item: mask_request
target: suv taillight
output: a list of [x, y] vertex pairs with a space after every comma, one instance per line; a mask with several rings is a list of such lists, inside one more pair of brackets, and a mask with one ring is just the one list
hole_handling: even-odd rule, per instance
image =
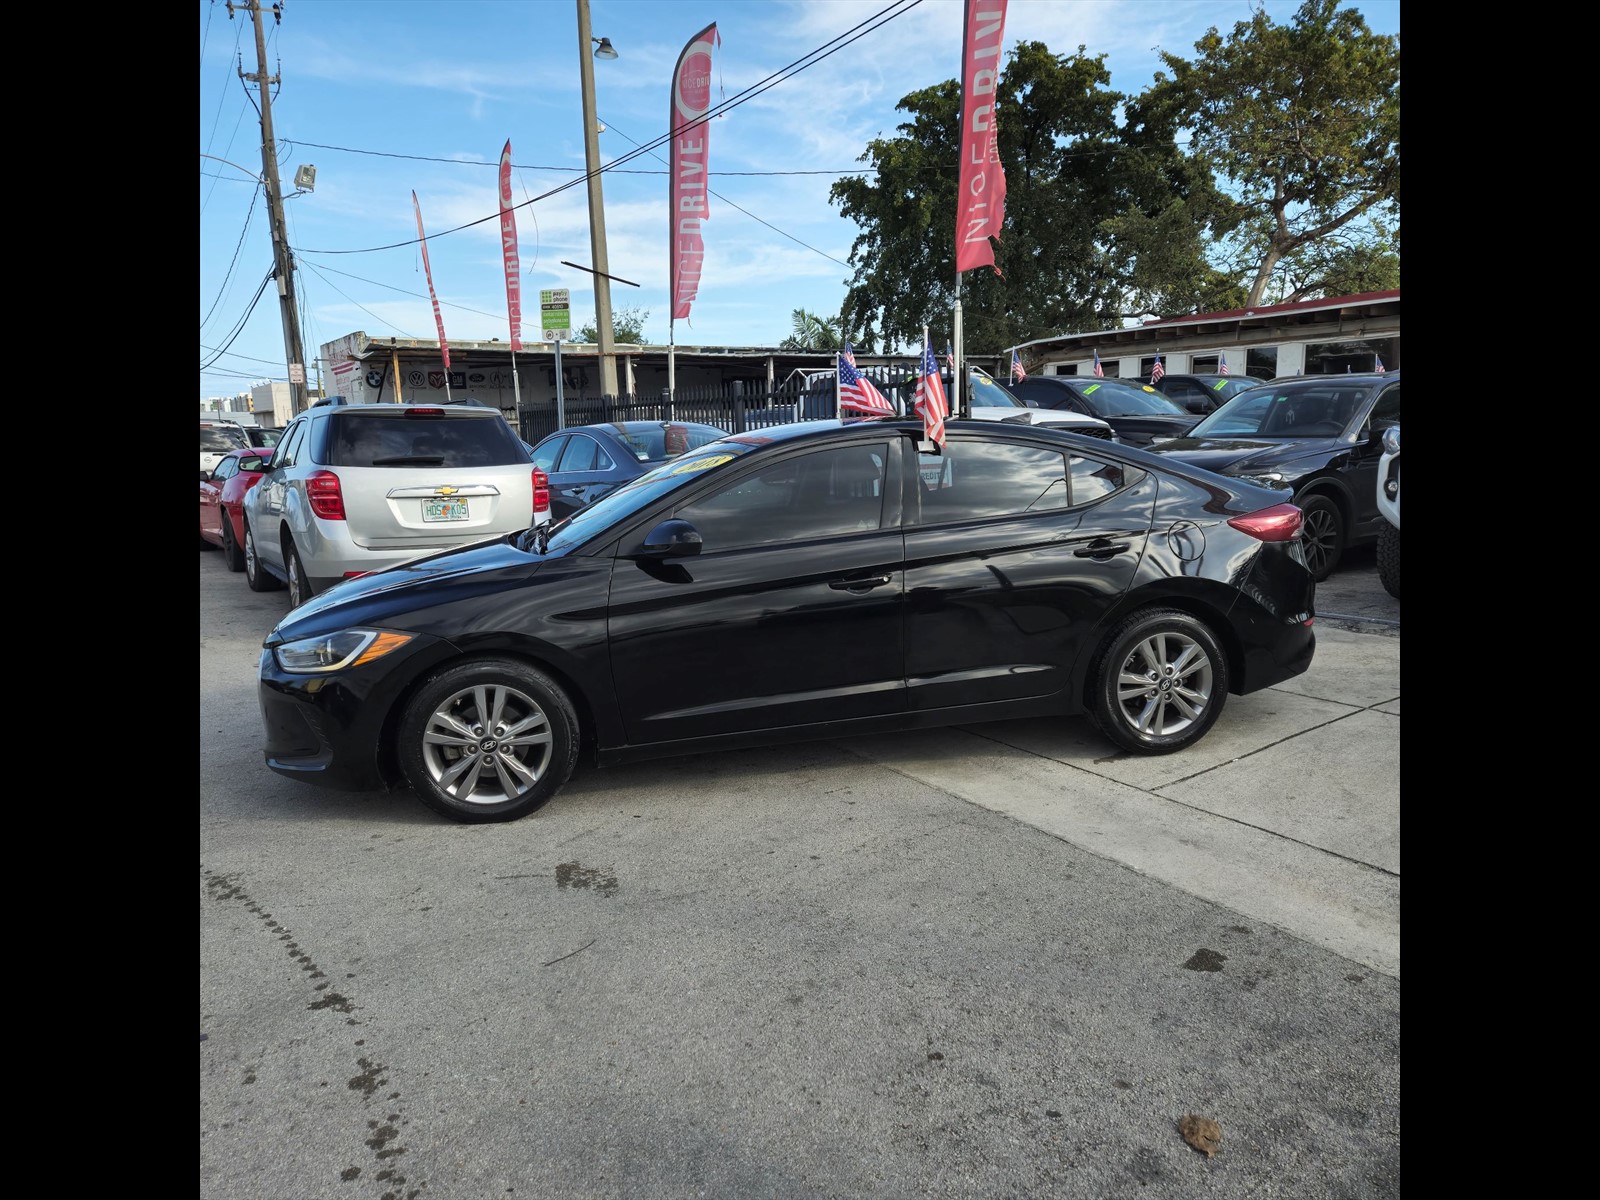
[[533, 514], [536, 520], [542, 514], [548, 513], [550, 508], [550, 502], [548, 476], [542, 469], [535, 467], [532, 471]]
[[1303, 514], [1300, 508], [1292, 504], [1283, 503], [1240, 517], [1230, 518], [1227, 523], [1232, 527], [1265, 542], [1276, 542], [1289, 541], [1299, 534], [1303, 520]]
[[343, 502], [341, 485], [338, 476], [329, 470], [316, 471], [306, 479], [307, 499], [313, 514], [318, 518], [332, 520], [345, 520], [346, 516]]

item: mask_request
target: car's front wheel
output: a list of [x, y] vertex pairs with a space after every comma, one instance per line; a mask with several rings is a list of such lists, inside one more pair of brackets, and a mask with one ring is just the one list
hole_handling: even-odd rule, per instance
[[1345, 539], [1343, 516], [1337, 504], [1326, 496], [1311, 496], [1294, 502], [1303, 512], [1302, 543], [1306, 559], [1314, 580], [1320, 582], [1328, 578], [1336, 568], [1343, 554]]
[[1198, 741], [1217, 721], [1228, 695], [1229, 671], [1226, 657], [1213, 631], [1198, 618], [1178, 610], [1156, 609], [1135, 614], [1115, 629], [1104, 644], [1090, 677], [1089, 716], [1102, 734], [1123, 749], [1142, 754], [1163, 754], [1181, 750]]
[[1400, 599], [1400, 530], [1385, 521], [1380, 529], [1376, 549], [1377, 564], [1380, 580], [1387, 593], [1396, 599]]
[[247, 521], [244, 531], [244, 567], [247, 584], [252, 591], [263, 592], [275, 590], [281, 586], [280, 581], [263, 568], [257, 546], [253, 527]]
[[446, 669], [425, 683], [406, 705], [398, 729], [398, 761], [407, 782], [426, 806], [449, 819], [467, 824], [516, 820], [542, 805], [568, 780], [577, 762], [580, 729], [575, 708], [560, 686], [543, 671], [511, 659], [474, 660]]

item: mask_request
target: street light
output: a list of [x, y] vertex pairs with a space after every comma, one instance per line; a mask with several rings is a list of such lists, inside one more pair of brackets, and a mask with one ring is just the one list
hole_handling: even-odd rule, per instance
[[618, 395], [606, 244], [593, 71], [589, 48], [594, 45], [593, 56], [607, 60], [619, 57], [608, 38], [592, 38], [588, 0], [576, 0], [580, 51], [580, 68], [592, 260], [593, 258], [597, 332], [602, 394], [612, 396]]

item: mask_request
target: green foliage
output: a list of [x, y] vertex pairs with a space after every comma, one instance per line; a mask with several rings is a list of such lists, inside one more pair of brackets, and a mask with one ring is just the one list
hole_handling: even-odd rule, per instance
[[[649, 310], [636, 307], [628, 307], [620, 309], [613, 309], [612, 316], [613, 344], [644, 344], [644, 326], [650, 315]], [[592, 323], [579, 328], [576, 341], [594, 344], [598, 344], [598, 329]]]
[[[1168, 276], [1179, 281], [1180, 304], [1215, 285], [1205, 264], [1201, 222], [1229, 210], [1209, 190], [1208, 178], [1178, 154], [1170, 130], [1151, 120], [1125, 137], [1116, 120], [1122, 94], [1110, 90], [1103, 56], [1056, 56], [1037, 41], [1018, 44], [1003, 70], [997, 91], [997, 132], [1006, 173], [1006, 222], [995, 253], [1000, 276], [986, 270], [966, 271], [961, 282], [965, 346], [990, 351], [1049, 334], [1116, 327], [1134, 302], [1140, 309], [1168, 296]], [[937, 346], [950, 340], [955, 289], [954, 244], [959, 145], [959, 85], [953, 80], [907, 95], [897, 107], [910, 116], [895, 137], [871, 141], [863, 158], [875, 167], [875, 176], [842, 178], [832, 189], [832, 199], [862, 230], [850, 253], [858, 270], [842, 309], [847, 326], [862, 328], [865, 349], [918, 346], [926, 323]], [[1143, 248], [1136, 238], [1153, 236], [1157, 228], [1181, 227], [1184, 235], [1159, 245], [1165, 265], [1146, 264], [1139, 283], [1134, 274]]]
[[[1151, 87], [1135, 97], [1111, 91], [1103, 55], [1054, 55], [1040, 42], [1019, 42], [1005, 63], [997, 90], [997, 128], [1006, 178], [1006, 218], [995, 255], [1001, 276], [979, 269], [960, 280], [965, 345], [984, 353], [1053, 334], [1114, 328], [1133, 318], [1233, 309], [1272, 300], [1382, 290], [1399, 286], [1399, 40], [1372, 32], [1359, 13], [1339, 9], [1339, 0], [1305, 0], [1287, 25], [1276, 25], [1260, 10], [1224, 38], [1214, 27], [1196, 43], [1194, 60], [1167, 53]], [[956, 287], [953, 256], [959, 147], [959, 84], [950, 80], [904, 96], [897, 109], [908, 116], [894, 136], [872, 140], [861, 158], [874, 172], [837, 181], [830, 198], [861, 229], [850, 254], [854, 271], [840, 315], [843, 328], [863, 330], [856, 346], [869, 352], [915, 347], [926, 324], [937, 346], [950, 339]]]
[[816, 350], [836, 351], [843, 349], [846, 339], [844, 333], [844, 322], [841, 316], [824, 317], [798, 308], [792, 311], [792, 333], [779, 344], [780, 349], [795, 351]]
[[1161, 56], [1172, 76], [1159, 73], [1147, 96], [1152, 105], [1178, 114], [1190, 132], [1190, 153], [1221, 176], [1242, 213], [1241, 238], [1231, 248], [1235, 262], [1250, 265], [1247, 305], [1262, 301], [1281, 262], [1299, 254], [1299, 268], [1338, 257], [1334, 251], [1300, 254], [1341, 234], [1345, 252], [1358, 247], [1369, 267], [1399, 252], [1383, 225], [1390, 218], [1398, 229], [1400, 185], [1399, 143], [1400, 61], [1398, 36], [1374, 35], [1358, 12], [1339, 9], [1339, 0], [1304, 0], [1288, 25], [1275, 25], [1262, 10], [1236, 25], [1226, 40], [1213, 28], [1196, 43], [1197, 58], [1192, 62], [1168, 53]]

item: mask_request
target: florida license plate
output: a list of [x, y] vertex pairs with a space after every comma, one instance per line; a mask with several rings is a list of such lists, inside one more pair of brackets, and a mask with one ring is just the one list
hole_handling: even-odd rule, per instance
[[467, 500], [463, 498], [428, 498], [423, 501], [423, 518], [424, 522], [449, 521], [462, 521], [469, 519], [469, 508]]

